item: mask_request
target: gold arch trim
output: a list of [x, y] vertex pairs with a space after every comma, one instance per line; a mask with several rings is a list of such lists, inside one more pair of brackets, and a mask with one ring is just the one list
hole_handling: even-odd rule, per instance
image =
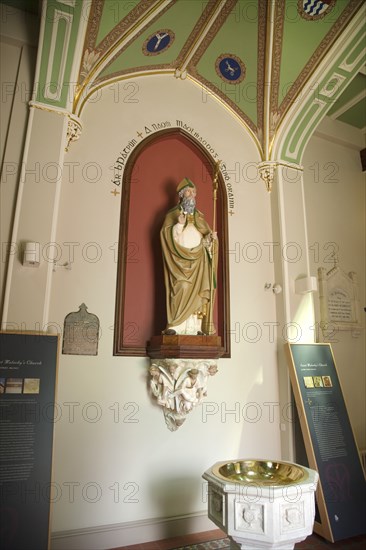
[[93, 67], [86, 77], [82, 84], [78, 87], [74, 99], [73, 108], [73, 112], [76, 112], [78, 103], [83, 92], [88, 85], [98, 73], [103, 65], [110, 57], [111, 60], [116, 53], [117, 53], [123, 42], [129, 39], [135, 32], [138, 27], [142, 25], [156, 12], [160, 14], [160, 9], [162, 5], [166, 3], [166, 0], [158, 0], [158, 2], [151, 7], [144, 15], [121, 36], [119, 40], [106, 50], [106, 51]]
[[[137, 72], [118, 76], [102, 82], [92, 88], [82, 100], [78, 112], [74, 114], [81, 118], [81, 114], [89, 98], [95, 93], [101, 89], [116, 83], [135, 78], [160, 75], [170, 75], [174, 76], [176, 70], [172, 69], [163, 70], [153, 71], [155, 70]], [[264, 160], [264, 153], [260, 142], [254, 131], [252, 129], [239, 114], [218, 95], [214, 93], [211, 89], [206, 88], [202, 82], [198, 79], [187, 73], [187, 79], [189, 80], [202, 89], [207, 89], [207, 94], [214, 97], [217, 102], [229, 112], [252, 137], [261, 159]]]

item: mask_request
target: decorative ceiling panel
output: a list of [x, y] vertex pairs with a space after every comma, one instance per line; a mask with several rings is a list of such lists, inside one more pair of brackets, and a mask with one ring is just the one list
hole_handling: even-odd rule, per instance
[[222, 99], [257, 133], [258, 128], [262, 123], [262, 105], [264, 58], [266, 18], [266, 2], [260, 0], [254, 17], [244, 21], [243, 12], [244, 2], [242, 1], [228, 3], [203, 41], [188, 67], [188, 72]]
[[109, 77], [148, 70], [175, 69], [189, 46], [214, 7], [214, 2], [209, 2], [207, 6], [203, 11], [204, 4], [197, 2], [178, 1], [170, 5], [147, 25], [124, 47], [115, 56], [96, 80], [104, 80]]
[[[246, 125], [263, 149], [264, 155], [283, 118], [294, 101], [301, 99], [301, 90], [362, 5], [364, 0], [188, 0], [144, 0], [128, 2], [105, 0], [93, 0], [84, 46], [74, 111], [80, 113], [79, 99], [83, 96], [83, 105], [94, 89], [113, 81], [137, 74], [170, 73], [176, 77], [193, 79], [226, 106]], [[360, 109], [360, 89], [365, 89], [364, 78], [348, 90], [354, 100], [352, 104], [345, 95], [344, 104], [352, 110], [348, 119], [339, 102], [331, 110], [358, 127], [365, 118], [355, 116], [356, 106]]]
[[[281, 118], [295, 100], [300, 97], [304, 85], [313, 73], [351, 18], [362, 5], [363, 0], [284, 0], [276, 3], [274, 51], [272, 61], [271, 114], [272, 121], [271, 128], [271, 135], [273, 135]], [[320, 9], [324, 6], [320, 14], [312, 13], [316, 8]]]
[[330, 45], [331, 36], [328, 34], [339, 18], [342, 12], [347, 6], [347, 0], [337, 3], [333, 0], [328, 6], [327, 10], [322, 12], [319, 16], [314, 15], [313, 18], [305, 10], [303, 6], [308, 4], [302, 0], [286, 0], [286, 3], [278, 4], [284, 7], [281, 16], [283, 19], [283, 25], [282, 48], [280, 54], [280, 73], [278, 99], [279, 106], [285, 98], [288, 92], [310, 60], [312, 64], [316, 61], [316, 57], [320, 57], [323, 49]]
[[[122, 2], [110, 1], [102, 2], [99, 0], [94, 5], [95, 9], [98, 4], [98, 12], [100, 9], [100, 17], [98, 17], [99, 24], [97, 29], [97, 33], [95, 39], [94, 44], [103, 51], [103, 44], [109, 41], [111, 37], [118, 38], [123, 31], [128, 27], [128, 24], [135, 20], [138, 13], [142, 13], [149, 7], [149, 3], [136, 1]], [[122, 22], [122, 26], [118, 24]]]

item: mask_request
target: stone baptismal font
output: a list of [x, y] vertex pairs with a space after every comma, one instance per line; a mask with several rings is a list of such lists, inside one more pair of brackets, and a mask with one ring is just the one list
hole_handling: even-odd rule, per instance
[[318, 480], [318, 473], [308, 468], [290, 462], [250, 459], [214, 463], [202, 476], [208, 483], [208, 517], [221, 529], [228, 534], [231, 541], [231, 549], [254, 550], [268, 549], [279, 550], [292, 550], [295, 544], [303, 540], [312, 533], [315, 514], [315, 492]]

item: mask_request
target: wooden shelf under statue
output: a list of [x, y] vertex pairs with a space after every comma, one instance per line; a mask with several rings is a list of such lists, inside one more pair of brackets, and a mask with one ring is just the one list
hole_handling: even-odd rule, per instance
[[224, 349], [221, 345], [221, 337], [213, 335], [163, 335], [153, 336], [147, 346], [147, 353], [150, 358], [195, 358], [200, 359], [205, 358], [218, 359], [223, 355]]

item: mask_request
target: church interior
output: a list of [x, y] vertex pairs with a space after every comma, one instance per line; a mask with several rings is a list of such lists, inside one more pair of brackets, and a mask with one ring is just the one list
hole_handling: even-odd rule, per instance
[[[40, 486], [39, 501], [49, 503], [46, 550], [99, 550], [116, 548], [220, 530], [237, 541], [249, 531], [260, 541], [266, 526], [255, 500], [238, 515], [231, 511], [223, 467], [215, 479], [210, 468], [217, 463], [237, 463], [235, 485], [246, 459], [268, 464], [298, 464], [319, 472], [316, 513], [325, 539], [331, 542], [365, 534], [365, 521], [354, 520], [349, 532], [331, 508], [350, 499], [353, 444], [358, 468], [366, 468], [366, 343], [365, 339], [366, 271], [366, 142], [366, 4], [361, 0], [1, 0], [1, 136], [1, 236], [0, 291], [1, 336], [37, 334], [57, 341], [54, 396], [45, 395], [45, 385], [32, 360], [28, 371], [10, 370], [6, 354], [0, 356], [1, 412], [11, 403], [36, 403], [39, 397], [53, 403], [51, 449], [52, 475], [45, 491]], [[192, 268], [195, 243], [179, 245], [169, 226], [165, 242], [159, 235], [182, 195], [196, 198], [194, 214], [181, 208], [179, 223], [209, 235], [199, 270], [206, 285], [202, 307], [194, 306], [195, 326], [181, 329], [183, 307], [191, 303], [191, 280], [172, 299], [177, 272]], [[289, 537], [308, 508], [284, 511], [287, 523], [280, 533]], [[22, 528], [9, 515], [4, 533], [11, 537]], [[333, 468], [337, 467], [329, 507], [326, 487]], [[247, 546], [251, 548], [291, 548], [281, 540], [273, 546]], [[41, 550], [28, 538], [22, 550]], [[180, 258], [173, 269], [167, 254]], [[335, 370], [325, 370], [325, 356]], [[36, 432], [45, 419], [42, 408]]]

